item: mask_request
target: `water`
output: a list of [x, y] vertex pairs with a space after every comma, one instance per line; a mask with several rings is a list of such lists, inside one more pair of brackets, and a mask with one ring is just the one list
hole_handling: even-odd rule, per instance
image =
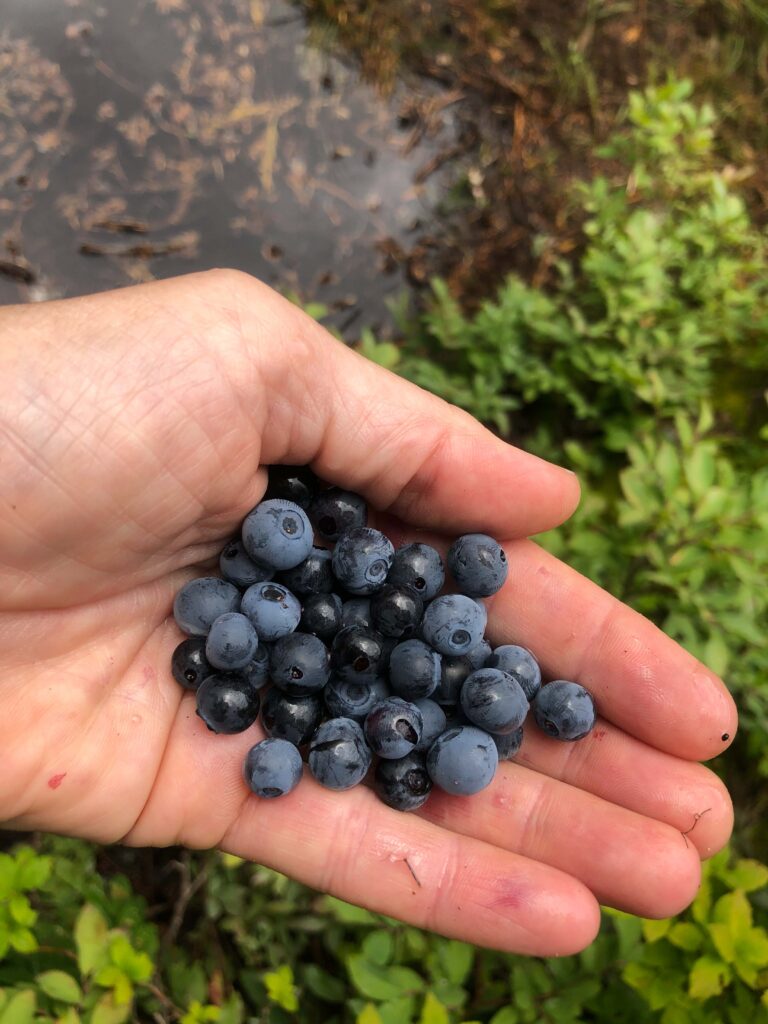
[[[414, 99], [402, 86], [386, 99], [359, 78], [354, 69], [310, 43], [307, 28], [297, 7], [275, 0], [0, 0], [0, 304], [87, 293], [214, 266], [235, 266], [333, 311], [328, 322], [353, 337], [366, 325], [385, 332], [390, 321], [386, 302], [403, 291], [406, 282], [399, 254], [427, 224], [441, 191], [441, 174], [423, 174], [452, 140], [451, 107], [425, 85]], [[426, 104], [438, 112], [427, 118], [412, 115]]]

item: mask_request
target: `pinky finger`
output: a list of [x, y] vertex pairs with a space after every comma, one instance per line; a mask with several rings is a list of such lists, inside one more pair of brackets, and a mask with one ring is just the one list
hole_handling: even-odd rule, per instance
[[271, 866], [315, 888], [366, 908], [442, 934], [499, 950], [538, 956], [565, 955], [581, 951], [594, 940], [600, 925], [600, 907], [587, 887], [567, 873], [470, 837], [458, 835], [414, 815], [397, 812], [383, 805], [365, 786], [342, 794], [326, 790], [306, 776], [300, 786], [287, 796], [273, 802], [250, 797], [220, 846], [226, 851]]

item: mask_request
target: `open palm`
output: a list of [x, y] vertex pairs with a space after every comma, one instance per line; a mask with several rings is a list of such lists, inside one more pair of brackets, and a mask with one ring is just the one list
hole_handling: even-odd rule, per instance
[[[729, 837], [732, 822], [729, 798], [718, 778], [698, 763], [725, 749], [737, 726], [734, 705], [721, 681], [646, 621], [524, 538], [566, 519], [579, 499], [574, 476], [506, 445], [464, 414], [356, 356], [278, 295], [244, 275], [219, 271], [108, 294], [0, 312], [0, 746], [0, 818], [11, 827], [57, 831], [105, 842], [221, 848], [272, 866], [321, 889], [440, 932], [498, 948], [540, 954], [565, 954], [585, 947], [596, 935], [600, 902], [649, 916], [673, 914], [691, 901], [699, 884], [700, 858], [716, 852]], [[211, 735], [169, 673], [170, 654], [181, 638], [169, 614], [177, 588], [209, 563], [264, 491], [266, 463], [311, 463], [321, 477], [364, 494], [400, 539], [425, 529], [450, 536], [473, 529], [505, 538], [511, 581], [489, 604], [489, 633], [494, 642], [519, 642], [535, 650], [547, 675], [578, 679], [594, 692], [601, 717], [594, 732], [579, 744], [560, 744], [530, 729], [515, 763], [502, 764], [492, 786], [473, 798], [435, 793], [419, 814], [393, 812], [364, 787], [342, 793], [324, 790], [308, 776], [291, 795], [276, 801], [258, 801], [240, 777], [244, 753], [259, 737], [259, 726], [235, 736]]]

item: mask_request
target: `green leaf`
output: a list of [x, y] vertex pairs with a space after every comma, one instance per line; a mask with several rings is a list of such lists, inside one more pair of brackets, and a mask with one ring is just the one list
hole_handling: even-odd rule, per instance
[[419, 1020], [419, 1024], [450, 1024], [449, 1014], [447, 1010], [431, 992], [427, 992]]
[[748, 892], [754, 891], [763, 887], [768, 883], [768, 866], [756, 860], [748, 859], [739, 859], [733, 868], [724, 872], [724, 879], [730, 887]]
[[16, 923], [25, 927], [30, 927], [35, 924], [38, 915], [31, 906], [30, 902], [25, 896], [18, 894], [9, 900], [8, 906], [11, 916]]
[[112, 993], [108, 993], [99, 1000], [94, 1007], [89, 1020], [89, 1024], [123, 1024], [128, 1019], [131, 1009], [130, 1003], [120, 1004], [116, 1003]]
[[33, 932], [26, 928], [16, 928], [10, 931], [9, 937], [10, 945], [18, 952], [24, 954], [35, 952], [38, 947], [38, 942]]
[[642, 928], [643, 936], [648, 943], [653, 943], [666, 936], [670, 929], [673, 923], [672, 919], [662, 919], [658, 920], [652, 919], [644, 919], [642, 923]]
[[752, 927], [752, 908], [745, 894], [737, 890], [723, 896], [717, 901], [713, 910], [713, 920], [728, 926], [734, 936], [746, 933]]
[[371, 1003], [367, 1003], [361, 1012], [356, 1016], [356, 1024], [382, 1024], [381, 1018], [375, 1006]]
[[23, 990], [12, 995], [0, 1013], [0, 1024], [30, 1024], [34, 1021], [36, 1008], [36, 996], [33, 990]]
[[406, 996], [398, 999], [385, 1001], [378, 1004], [377, 1008], [382, 1024], [403, 1024], [404, 1021], [410, 1022], [413, 1020], [414, 1008], [414, 997], [410, 996]]
[[392, 933], [382, 929], [374, 931], [367, 935], [362, 944], [361, 950], [365, 958], [371, 962], [383, 966], [387, 965], [392, 958], [394, 943]]
[[681, 922], [674, 925], [669, 931], [666, 937], [671, 943], [677, 947], [687, 951], [694, 951], [700, 948], [703, 938], [700, 929], [695, 925], [689, 922]]
[[710, 635], [705, 645], [703, 656], [703, 660], [708, 667], [716, 674], [720, 676], [724, 675], [727, 669], [729, 661], [729, 650], [723, 634], [718, 631]]
[[692, 998], [700, 1001], [704, 1001], [721, 993], [728, 986], [732, 977], [730, 968], [722, 961], [710, 956], [701, 956], [694, 964], [690, 971], [688, 992]]
[[332, 1003], [343, 1003], [346, 995], [346, 987], [343, 982], [315, 964], [307, 964], [303, 971], [303, 980], [308, 989], [321, 1000]]
[[276, 1003], [288, 1012], [295, 1012], [299, 1007], [294, 981], [293, 971], [289, 965], [283, 964], [275, 971], [265, 973], [263, 977], [269, 999]]
[[491, 1019], [490, 1024], [519, 1024], [520, 1018], [516, 1010], [511, 1006], [506, 1006], [497, 1011]]
[[347, 959], [347, 966], [353, 983], [357, 989], [365, 998], [380, 1001], [398, 998], [410, 992], [420, 992], [424, 986], [423, 978], [407, 967], [383, 967], [369, 962], [360, 954], [352, 954]]
[[340, 900], [334, 897], [326, 896], [323, 900], [323, 906], [333, 914], [341, 923], [357, 925], [361, 924], [376, 925], [380, 923], [378, 918], [366, 910]]
[[716, 464], [714, 452], [710, 443], [699, 443], [693, 450], [684, 462], [684, 471], [690, 488], [695, 497], [700, 498], [705, 494], [714, 483], [716, 471]]
[[60, 970], [50, 970], [37, 975], [36, 982], [45, 994], [56, 1000], [67, 1003], [76, 1004], [80, 1003], [82, 999], [82, 993], [78, 982], [69, 974]]
[[462, 985], [471, 971], [475, 956], [475, 948], [468, 944], [457, 940], [448, 940], [441, 943], [438, 949], [439, 960], [445, 971], [449, 981], [456, 985]]
[[30, 848], [26, 847], [17, 851], [16, 884], [17, 888], [23, 890], [38, 890], [49, 880], [53, 863], [52, 858], [48, 856], [41, 856]]
[[75, 923], [74, 934], [79, 969], [84, 976], [89, 975], [108, 961], [108, 925], [100, 911], [94, 906], [87, 904], [81, 910]]

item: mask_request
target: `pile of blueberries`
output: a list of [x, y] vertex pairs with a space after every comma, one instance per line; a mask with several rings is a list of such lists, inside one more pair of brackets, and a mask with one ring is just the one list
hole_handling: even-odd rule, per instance
[[454, 592], [444, 592], [447, 574], [438, 550], [422, 542], [395, 548], [383, 533], [368, 526], [368, 506], [358, 494], [323, 485], [307, 467], [271, 467], [266, 498], [246, 516], [239, 536], [228, 543], [220, 555], [221, 577], [201, 577], [188, 582], [175, 596], [174, 617], [187, 637], [172, 653], [172, 673], [181, 686], [196, 691], [197, 713], [213, 733], [242, 733], [260, 718], [267, 737], [250, 748], [244, 763], [244, 779], [256, 795], [269, 798], [289, 793], [302, 778], [304, 750], [311, 775], [325, 787], [344, 791], [364, 781], [376, 757], [372, 786], [385, 803], [402, 811], [422, 807], [434, 785], [452, 794], [472, 795], [491, 783], [500, 760], [511, 759], [519, 749], [528, 711], [545, 734], [561, 740], [579, 740], [595, 726], [595, 706], [591, 694], [575, 682], [556, 680], [542, 685], [539, 665], [527, 648], [509, 644], [492, 649], [484, 635], [488, 613], [482, 599], [498, 592], [509, 576], [503, 548], [483, 533], [461, 535], [448, 550], [447, 565]]

